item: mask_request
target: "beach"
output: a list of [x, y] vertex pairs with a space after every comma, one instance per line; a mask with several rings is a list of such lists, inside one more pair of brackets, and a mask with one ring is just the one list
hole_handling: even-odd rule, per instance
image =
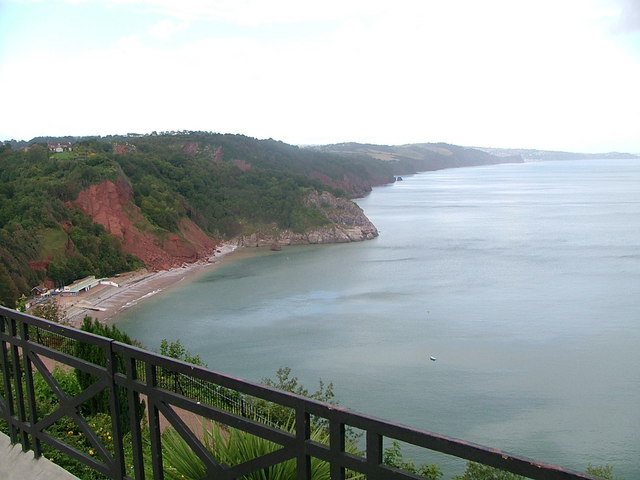
[[122, 311], [165, 291], [185, 281], [190, 281], [224, 261], [240, 256], [245, 249], [240, 249], [234, 245], [225, 244], [217, 248], [215, 254], [206, 260], [167, 270], [157, 271], [149, 271], [145, 269], [120, 274], [110, 278], [104, 279], [104, 282], [88, 291], [82, 292], [75, 296], [57, 296], [56, 301], [64, 314], [65, 322], [75, 327], [79, 327], [82, 323], [84, 317], [89, 316], [106, 323], [113, 323]]

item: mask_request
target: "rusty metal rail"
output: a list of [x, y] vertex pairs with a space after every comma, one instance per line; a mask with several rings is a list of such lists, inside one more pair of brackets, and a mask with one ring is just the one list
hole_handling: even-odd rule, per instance
[[[5, 308], [0, 306], [0, 362], [2, 369], [2, 382], [0, 390], [0, 420], [7, 422], [11, 443], [21, 443], [24, 451], [33, 450], [35, 457], [41, 457], [43, 442], [113, 479], [143, 480], [149, 477], [160, 480], [165, 478], [160, 416], [168, 421], [205, 465], [208, 479], [234, 479], [293, 458], [297, 466], [297, 479], [311, 479], [311, 459], [316, 458], [328, 462], [332, 479], [341, 480], [357, 474], [369, 480], [417, 479], [415, 474], [393, 468], [383, 463], [383, 441], [395, 440], [473, 461], [538, 480], [591, 480], [595, 477], [498, 450], [384, 420], [239, 379], [102, 337]], [[280, 446], [275, 451], [237, 465], [226, 465], [217, 461], [198, 436], [185, 423], [180, 412], [186, 411], [266, 439]], [[159, 379], [167, 371], [233, 392], [243, 397], [258, 399], [291, 409], [294, 419], [293, 430], [282, 429], [214, 402], [201, 401], [170, 390]], [[113, 444], [107, 446], [82, 413], [82, 404], [103, 390], [108, 392]], [[91, 386], [73, 397], [67, 394], [46, 367], [44, 357], [93, 375], [97, 379]], [[47, 432], [47, 428], [64, 416], [71, 418], [92, 445], [93, 456], [75, 448]], [[38, 371], [59, 399], [57, 410], [40, 418], [37, 413], [33, 373]], [[69, 348], [62, 348], [66, 342], [85, 342], [102, 350], [106, 360], [102, 366], [74, 356]], [[347, 453], [348, 431], [351, 427], [364, 432], [365, 446], [360, 454]], [[319, 419], [328, 426], [329, 440], [326, 444], [311, 440], [311, 422]], [[131, 433], [132, 459], [125, 459], [123, 444], [123, 423]], [[120, 404], [128, 403], [128, 418], [122, 420]], [[149, 453], [145, 472], [145, 448], [150, 449], [151, 474], [149, 470]], [[147, 424], [149, 435], [146, 439], [140, 424]], [[146, 411], [138, 408], [142, 397], [146, 404]], [[52, 343], [42, 339], [57, 339]]]

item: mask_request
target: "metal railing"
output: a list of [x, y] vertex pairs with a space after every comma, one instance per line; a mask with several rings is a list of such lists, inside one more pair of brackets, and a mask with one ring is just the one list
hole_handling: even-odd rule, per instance
[[[33, 450], [36, 458], [41, 456], [44, 443], [112, 479], [165, 479], [165, 470], [160, 420], [163, 416], [206, 467], [206, 479], [234, 479], [291, 459], [295, 460], [298, 480], [311, 479], [311, 458], [329, 463], [331, 479], [340, 480], [356, 475], [369, 480], [417, 479], [418, 475], [391, 467], [383, 462], [383, 441], [394, 440], [491, 466], [529, 478], [543, 480], [591, 480], [595, 477], [498, 450], [384, 420], [239, 379], [102, 337], [5, 308], [0, 306], [0, 362], [2, 369], [2, 383], [0, 387], [0, 419], [7, 423], [11, 443], [21, 443], [24, 451]], [[279, 446], [274, 451], [236, 465], [226, 465], [218, 461], [183, 418], [185, 411], [268, 440]], [[275, 427], [258, 416], [231, 407], [226, 402], [198, 400], [187, 392], [171, 388], [165, 372], [173, 372], [179, 380], [229, 392], [242, 398], [254, 399], [290, 409], [294, 420], [292, 430]], [[113, 443], [108, 445], [83, 414], [82, 404], [103, 391], [107, 392]], [[74, 395], [67, 394], [46, 366], [43, 359], [49, 359], [90, 374], [97, 380], [83, 391]], [[50, 433], [49, 428], [63, 417], [68, 417], [76, 424], [91, 446], [90, 453], [77, 449]], [[34, 372], [39, 372], [59, 400], [56, 410], [45, 415], [38, 415], [34, 385]], [[81, 342], [94, 346], [104, 353], [104, 365], [93, 363], [73, 355], [72, 342]], [[363, 432], [364, 446], [359, 454], [346, 452], [350, 428]], [[318, 442], [311, 439], [312, 423], [320, 420], [328, 429], [328, 442]], [[125, 459], [123, 440], [123, 428], [131, 432], [129, 449], [134, 453]], [[122, 418], [122, 403], [128, 404], [127, 418]], [[143, 397], [147, 409], [138, 408]]]

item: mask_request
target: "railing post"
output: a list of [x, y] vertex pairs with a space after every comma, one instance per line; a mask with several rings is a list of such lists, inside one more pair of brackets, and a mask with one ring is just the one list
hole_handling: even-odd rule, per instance
[[[147, 396], [148, 407], [151, 453], [154, 480], [164, 480], [160, 424], [159, 412], [152, 395]], [[157, 386], [157, 379], [156, 366], [147, 362], [145, 365], [146, 369], [146, 380], [149, 393]]]
[[[329, 426], [329, 437], [330, 448], [333, 454], [334, 459], [341, 457], [341, 454], [345, 452], [345, 433], [346, 431], [344, 423], [332, 420], [331, 419]], [[345, 480], [345, 468], [343, 467], [337, 462], [333, 460], [330, 465], [330, 475], [332, 480]]]
[[131, 429], [132, 439], [133, 461], [134, 472], [136, 480], [145, 480], [144, 461], [142, 446], [142, 434], [140, 424], [140, 416], [138, 410], [138, 406], [140, 403], [139, 393], [133, 387], [135, 381], [138, 377], [135, 359], [127, 356], [125, 359], [125, 371], [128, 381], [127, 396], [129, 415], [129, 422]]
[[[19, 347], [15, 344], [11, 346], [11, 359], [13, 367], [15, 396], [18, 418], [20, 425], [18, 429], [18, 435], [21, 439], [22, 449], [25, 452], [30, 450], [31, 444], [28, 433], [25, 428], [26, 418], [26, 414], [24, 402], [24, 393], [22, 381], [22, 374], [20, 360], [20, 354]], [[16, 340], [18, 336], [17, 329], [17, 321], [11, 317], [9, 324], [9, 334]]]
[[[20, 322], [20, 335], [23, 340], [22, 356], [25, 379], [28, 406], [29, 410], [30, 426], [31, 428], [37, 423], [37, 410], [35, 398], [35, 392], [33, 382], [33, 373], [31, 361], [29, 357], [30, 350], [29, 343], [29, 326], [22, 322]], [[31, 431], [31, 435], [33, 442], [33, 449], [35, 458], [40, 458], [41, 454], [41, 443], [35, 431]]]
[[123, 443], [122, 445], [122, 438], [123, 434], [121, 424], [125, 419], [121, 419], [119, 389], [115, 381], [115, 376], [117, 372], [117, 360], [115, 352], [113, 350], [113, 340], [108, 345], [108, 350], [106, 353], [106, 366], [108, 377], [109, 399], [109, 408], [111, 413], [114, 453], [114, 462], [112, 471], [116, 479], [122, 479], [125, 473]]
[[295, 429], [298, 452], [297, 457], [297, 476], [298, 480], [311, 480], [311, 460], [306, 451], [306, 444], [310, 437], [311, 428], [310, 427], [310, 415], [304, 410], [302, 405], [298, 405], [296, 409], [296, 414]]
[[[2, 363], [3, 375], [3, 383], [6, 400], [6, 415], [10, 418], [15, 416], [14, 390], [11, 383], [11, 377], [16, 367], [12, 364], [7, 346], [7, 342], [3, 339], [0, 343], [0, 358]], [[8, 422], [10, 441], [13, 445], [18, 442], [18, 429], [13, 423]], [[10, 319], [4, 316], [0, 316], [0, 333], [5, 334], [9, 331], [8, 324]]]
[[383, 439], [381, 435], [371, 430], [367, 430], [366, 437], [366, 457], [370, 472], [374, 472], [367, 475], [368, 480], [382, 479], [379, 468], [383, 461]]

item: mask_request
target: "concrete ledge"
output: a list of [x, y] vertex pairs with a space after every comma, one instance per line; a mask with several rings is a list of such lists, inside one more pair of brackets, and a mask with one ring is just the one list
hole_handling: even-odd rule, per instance
[[74, 476], [59, 466], [44, 458], [35, 459], [32, 451], [23, 452], [20, 444], [11, 445], [9, 437], [0, 432], [0, 479], [5, 480], [79, 480]]

